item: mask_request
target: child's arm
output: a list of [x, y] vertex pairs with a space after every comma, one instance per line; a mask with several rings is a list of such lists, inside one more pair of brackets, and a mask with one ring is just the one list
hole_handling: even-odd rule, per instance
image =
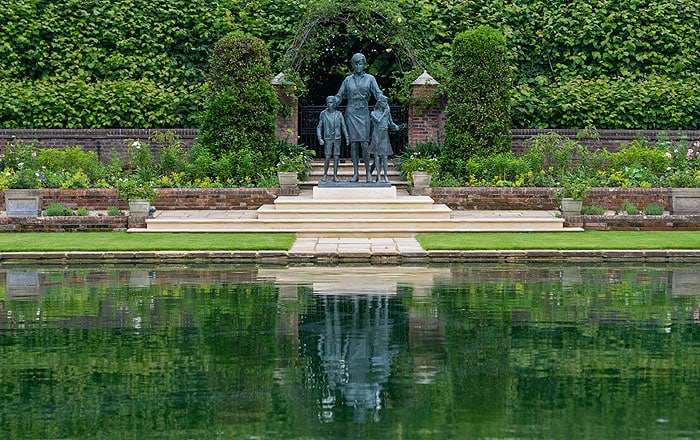
[[316, 132], [318, 141], [322, 147], [325, 143], [322, 136], [323, 134], [323, 126], [324, 112], [326, 111], [322, 111], [319, 118], [319, 123], [318, 123]]

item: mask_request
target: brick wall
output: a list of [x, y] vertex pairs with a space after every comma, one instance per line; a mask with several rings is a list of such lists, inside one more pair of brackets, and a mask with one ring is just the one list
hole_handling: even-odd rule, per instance
[[444, 140], [445, 107], [444, 102], [431, 103], [431, 99], [435, 91], [435, 86], [429, 85], [414, 85], [412, 88], [412, 100], [413, 104], [408, 106], [408, 144], [414, 146], [420, 143], [437, 142], [441, 144]]
[[9, 232], [95, 232], [122, 231], [127, 229], [127, 216], [61, 216], [37, 218], [35, 217], [12, 217], [0, 216], [0, 231]]
[[[255, 209], [265, 204], [273, 203], [277, 196], [284, 192], [279, 188], [163, 188], [153, 205], [162, 210], [187, 209]], [[44, 189], [42, 210], [48, 207], [50, 203], [62, 203], [70, 208], [78, 208], [85, 207], [91, 211], [107, 210], [109, 207], [116, 206], [122, 209], [128, 209], [128, 201], [120, 200], [116, 189], [92, 189]], [[0, 190], [0, 210], [5, 210], [5, 202], [4, 193]]]
[[690, 231], [696, 231], [700, 229], [700, 215], [666, 215], [662, 216], [630, 215], [600, 216], [586, 215], [567, 217], [564, 224], [567, 227], [581, 227], [586, 230], [607, 231], [670, 231], [674, 230], [681, 231], [685, 230]]
[[[555, 210], [560, 205], [555, 196], [556, 188], [539, 188], [535, 187], [523, 188], [465, 187], [428, 188], [427, 195], [431, 196], [437, 203], [443, 203], [455, 210]], [[620, 209], [623, 201], [627, 200], [640, 209], [653, 203], [668, 210], [669, 206], [668, 188], [593, 188], [583, 204], [600, 206], [610, 210]]]
[[[35, 141], [41, 146], [48, 148], [61, 148], [67, 146], [80, 146], [89, 151], [95, 151], [102, 161], [108, 161], [113, 150], [120, 156], [124, 156], [128, 144], [136, 139], [146, 143], [154, 133], [170, 131], [176, 135], [188, 149], [193, 144], [198, 134], [196, 129], [12, 129], [0, 129], [0, 153], [4, 152], [4, 148], [7, 142], [20, 139], [28, 143]], [[553, 129], [511, 129], [513, 151], [517, 156], [523, 153], [525, 141], [542, 133], [555, 132], [577, 141], [592, 150], [606, 148], [611, 151], [616, 151], [619, 147], [641, 137], [648, 139], [655, 143], [661, 133], [665, 133], [672, 139], [687, 138], [691, 143], [700, 139], [700, 130], [676, 131], [644, 130], [598, 130], [599, 139], [576, 139], [581, 130]], [[444, 141], [444, 107], [438, 104], [430, 106], [418, 104], [409, 107], [409, 121], [408, 126], [409, 144], [414, 145], [419, 142]], [[292, 143], [298, 136], [298, 111], [292, 111], [291, 116], [280, 112], [277, 124], [277, 136]], [[428, 89], [415, 93], [430, 93], [429, 86], [424, 86]]]
[[96, 152], [101, 160], [106, 163], [110, 160], [112, 150], [119, 157], [125, 157], [127, 147], [134, 139], [147, 143], [154, 133], [170, 131], [176, 135], [188, 149], [194, 142], [199, 131], [195, 129], [0, 129], [0, 149], [4, 154], [4, 148], [7, 143], [17, 140], [21, 140], [27, 143], [35, 142], [46, 148], [62, 148], [66, 146], [81, 146], [84, 150]]

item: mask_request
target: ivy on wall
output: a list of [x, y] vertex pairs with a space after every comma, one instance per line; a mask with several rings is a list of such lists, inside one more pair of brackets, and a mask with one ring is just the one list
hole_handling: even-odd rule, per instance
[[[121, 0], [117, 2], [74, 0], [0, 0], [4, 28], [0, 41], [0, 91], [19, 98], [0, 101], [0, 127], [44, 128], [65, 127], [106, 128], [197, 127], [209, 57], [214, 42], [234, 30], [253, 35], [266, 42], [276, 73], [282, 70], [286, 53], [314, 12], [336, 10], [349, 3], [360, 8], [345, 19], [318, 27], [323, 33], [335, 28], [364, 35], [370, 41], [391, 41], [378, 47], [364, 44], [367, 50], [391, 49], [392, 53], [370, 57], [382, 72], [389, 72], [380, 63], [403, 63], [401, 70], [411, 70], [399, 41], [404, 37], [422, 67], [442, 83], [452, 54], [451, 42], [458, 33], [486, 24], [504, 34], [514, 75], [513, 125], [520, 128], [561, 127], [579, 128], [591, 124], [599, 128], [697, 128], [694, 96], [700, 95], [696, 74], [700, 69], [700, 4], [695, 0], [596, 0], [516, 0], [509, 2], [446, 0], [367, 0], [344, 2], [337, 0], [258, 0], [250, 3], [237, 0]], [[670, 99], [658, 105], [652, 96], [645, 105], [626, 102], [625, 89], [640, 95], [651, 87], [660, 88]], [[42, 100], [62, 87], [83, 87], [90, 99]], [[324, 71], [347, 71], [347, 59], [336, 65], [323, 65]], [[352, 44], [355, 40], [333, 36], [330, 47]], [[605, 88], [620, 99], [603, 99]], [[114, 103], [99, 102], [103, 92], [106, 100], [114, 96]], [[573, 93], [578, 103], [573, 106], [567, 93]], [[318, 71], [310, 68], [304, 75], [318, 75]], [[141, 94], [138, 103], [128, 95]], [[603, 101], [606, 111], [596, 111]], [[134, 110], [139, 105], [148, 110]]]

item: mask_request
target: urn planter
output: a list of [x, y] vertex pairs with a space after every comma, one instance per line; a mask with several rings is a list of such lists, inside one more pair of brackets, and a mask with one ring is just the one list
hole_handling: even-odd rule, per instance
[[416, 189], [426, 189], [430, 187], [431, 174], [424, 172], [420, 172], [416, 171], [411, 174], [413, 183], [413, 187]]
[[146, 199], [131, 199], [128, 201], [129, 205], [129, 211], [131, 216], [148, 216], [150, 208], [150, 201]]
[[297, 184], [298, 172], [290, 172], [278, 171], [278, 177], [280, 185], [280, 188], [287, 189], [291, 188], [295, 188]]
[[579, 215], [581, 214], [581, 212], [583, 201], [571, 198], [562, 198], [561, 203], [561, 212], [563, 217]]
[[43, 199], [43, 189], [7, 189], [4, 191], [5, 199], [6, 215], [12, 217], [38, 217], [41, 211]]

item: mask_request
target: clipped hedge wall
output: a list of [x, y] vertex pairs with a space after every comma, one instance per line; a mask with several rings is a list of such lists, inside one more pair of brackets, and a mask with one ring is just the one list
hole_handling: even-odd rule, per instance
[[209, 88], [210, 95], [202, 119], [199, 142], [216, 156], [232, 151], [246, 150], [252, 154], [259, 154], [256, 160], [263, 160], [258, 169], [265, 169], [264, 163], [274, 165], [275, 125], [279, 103], [276, 92], [270, 82], [272, 76], [269, 54], [264, 42], [253, 36], [235, 33], [223, 38], [215, 44], [211, 60]]
[[481, 26], [472, 31], [465, 32], [457, 36], [453, 44], [453, 55], [448, 86], [448, 103], [446, 108], [445, 139], [442, 162], [443, 168], [458, 177], [461, 173], [461, 164], [474, 154], [482, 157], [510, 151], [510, 98], [511, 76], [504, 36], [496, 30], [485, 26]]

